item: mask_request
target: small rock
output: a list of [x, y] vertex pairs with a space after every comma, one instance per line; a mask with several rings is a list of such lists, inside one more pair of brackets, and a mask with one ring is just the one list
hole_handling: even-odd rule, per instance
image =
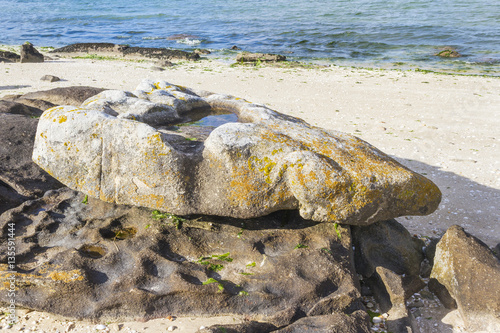
[[167, 60], [159, 60], [155, 62], [155, 65], [161, 67], [171, 67], [175, 65], [171, 62]]
[[45, 75], [39, 80], [44, 81], [54, 82], [61, 81], [61, 79], [59, 77], [51, 75]]
[[373, 321], [374, 324], [377, 324], [382, 323], [383, 319], [379, 317], [373, 317], [372, 321]]
[[419, 300], [416, 300], [408, 304], [408, 307], [411, 308], [417, 308], [422, 307], [424, 306], [423, 302]]
[[107, 328], [107, 326], [102, 324], [99, 324], [95, 326], [95, 329], [99, 330], [103, 330]]
[[153, 66], [149, 68], [152, 70], [155, 71], [164, 71], [165, 69], [161, 67]]
[[68, 332], [73, 329], [75, 328], [75, 323], [73, 322], [69, 322], [67, 327], [66, 328], [66, 332]]
[[432, 293], [426, 290], [421, 290], [420, 293], [420, 295], [424, 298], [431, 300], [434, 300], [434, 297]]
[[286, 61], [286, 57], [282, 55], [274, 54], [253, 53], [247, 52], [242, 52], [237, 55], [236, 61], [239, 62], [259, 62], [257, 61], [266, 62], [273, 62]]
[[463, 56], [457, 51], [454, 48], [448, 47], [443, 49], [434, 55], [447, 58], [455, 58]]
[[199, 330], [203, 330], [207, 327], [204, 326], [200, 326]]
[[195, 53], [196, 53], [200, 55], [205, 54], [203, 55], [210, 54], [212, 53], [208, 50], [204, 49], [196, 49], [192, 52]]
[[120, 324], [115, 323], [111, 324], [108, 328], [113, 332], [120, 331], [122, 329], [123, 325], [124, 324]]
[[373, 308], [375, 306], [370, 302], [369, 302], [365, 305], [369, 308]]
[[241, 50], [241, 48], [237, 47], [239, 46], [234, 45], [229, 49], [234, 50]]
[[175, 326], [170, 326], [170, 328], [169, 326], [167, 330], [169, 331], [173, 331], [178, 328]]

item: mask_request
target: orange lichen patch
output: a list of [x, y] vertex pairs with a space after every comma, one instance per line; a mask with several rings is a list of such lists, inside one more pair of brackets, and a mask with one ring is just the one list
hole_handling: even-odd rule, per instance
[[10, 281], [6, 279], [14, 275], [15, 278], [16, 290], [22, 287], [33, 285], [41, 285], [55, 281], [58, 282], [69, 283], [84, 280], [84, 276], [81, 270], [77, 269], [68, 271], [60, 270], [56, 270], [62, 266], [61, 265], [43, 264], [36, 273], [29, 274], [25, 273], [7, 271], [3, 269], [0, 270], [0, 280], [7, 280], [0, 283], [0, 290], [9, 289], [10, 287]]
[[84, 278], [80, 270], [76, 269], [77, 270], [65, 271], [53, 271], [46, 275], [54, 281], [63, 282], [65, 283], [77, 281], [82, 281]]
[[234, 166], [231, 171], [230, 192], [228, 196], [231, 205], [247, 207], [256, 205], [263, 199], [259, 193], [262, 193], [262, 188], [266, 185], [255, 176], [255, 174], [245, 167], [238, 167]]

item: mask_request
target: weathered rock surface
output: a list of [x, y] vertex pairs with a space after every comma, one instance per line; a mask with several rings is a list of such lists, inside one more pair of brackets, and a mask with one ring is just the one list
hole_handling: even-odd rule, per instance
[[236, 61], [239, 62], [259, 62], [257, 61], [266, 62], [275, 62], [284, 61], [286, 60], [286, 56], [275, 54], [254, 53], [246, 52], [242, 52], [237, 55]]
[[434, 55], [445, 58], [457, 58], [462, 56], [457, 50], [451, 47], [447, 47], [442, 49]]
[[421, 263], [424, 257], [422, 248], [424, 244], [421, 240], [412, 237], [406, 229], [394, 219], [375, 223], [368, 226], [353, 226], [352, 231], [355, 254], [356, 271], [364, 276], [363, 284], [369, 287], [380, 307], [381, 311], [389, 314], [387, 325], [388, 330], [395, 333], [417, 332], [417, 326], [411, 313], [406, 306], [406, 302], [411, 295], [425, 287], [425, 283], [419, 277]]
[[305, 317], [298, 320], [292, 324], [284, 328], [274, 331], [277, 333], [367, 333], [371, 332], [369, 322], [369, 317], [365, 311], [358, 311], [349, 315], [336, 313], [314, 317]]
[[216, 325], [198, 330], [197, 333], [266, 333], [276, 331], [277, 327], [274, 325], [267, 323], [263, 323], [254, 321], [245, 322], [245, 323], [230, 325]]
[[[324, 130], [310, 125], [300, 119], [281, 114], [266, 107], [230, 96], [195, 91], [163, 82], [145, 81], [134, 92], [106, 91], [84, 102], [82, 107], [59, 107], [48, 110], [41, 117], [36, 138], [33, 159], [40, 166], [69, 187], [105, 201], [154, 208], [180, 215], [201, 214], [245, 218], [266, 215], [274, 211], [299, 209], [301, 216], [307, 219], [365, 225], [398, 216], [429, 214], [437, 208], [441, 195], [439, 189], [428, 179], [409, 170], [361, 139], [340, 132]], [[187, 119], [196, 120], [204, 116], [197, 124], [185, 123], [181, 126], [172, 126]]]
[[86, 86], [72, 86], [66, 87], [56, 88], [44, 91], [40, 91], [27, 93], [21, 96], [23, 99], [42, 100], [51, 103], [55, 105], [69, 105], [80, 106], [84, 101], [93, 96], [105, 90], [101, 88], [90, 87]]
[[463, 318], [468, 330], [474, 331], [479, 330], [491, 332], [500, 332], [500, 261], [486, 245], [476, 238], [468, 234], [460, 227], [455, 225], [450, 227], [437, 245], [431, 277], [437, 280], [440, 284], [444, 285], [456, 302], [459, 311]]
[[44, 111], [57, 105], [54, 104], [46, 101], [45, 101], [37, 99], [29, 99], [22, 96], [24, 95], [8, 95], [3, 97], [2, 101], [8, 101], [17, 103], [22, 104], [28, 107], [30, 107]]
[[[83, 194], [65, 188], [47, 192], [43, 198], [27, 202], [0, 215], [0, 263], [6, 263], [7, 223], [15, 223], [17, 251], [16, 305], [58, 314], [68, 317], [107, 320], [145, 319], [170, 315], [199, 315], [246, 314], [252, 320], [268, 322], [281, 328], [304, 316], [326, 298], [340, 290], [357, 290], [358, 282], [354, 271], [349, 227], [339, 226], [340, 238], [331, 224], [303, 220], [294, 212], [282, 211], [266, 217], [250, 220], [200, 217], [181, 220], [177, 217], [154, 220], [150, 209], [114, 205], [90, 198], [85, 205]], [[333, 304], [323, 311], [348, 317]], [[352, 302], [360, 305], [360, 295], [351, 293]], [[0, 278], [6, 279], [6, 265], [1, 265]], [[5, 289], [0, 289], [0, 300], [8, 299]], [[345, 313], [356, 313], [359, 307], [346, 307], [351, 309]]]
[[98, 53], [105, 52], [116, 53], [120, 53], [129, 46], [110, 43], [75, 43], [77, 44], [72, 44], [59, 48], [53, 50], [49, 53], [59, 54], [60, 53]]
[[368, 226], [357, 226], [352, 228], [353, 238], [353, 244], [355, 248], [355, 253], [356, 271], [366, 277], [370, 277], [375, 271], [378, 266], [386, 268], [400, 275], [410, 275], [418, 277], [419, 275], [421, 263], [424, 258], [423, 249], [424, 243], [420, 240], [411, 236], [409, 232], [400, 223], [395, 220], [378, 221]]
[[0, 62], [16, 62], [20, 61], [20, 55], [17, 54], [13, 52], [7, 51], [0, 51]]
[[192, 52], [188, 52], [180, 50], [174, 50], [162, 48], [154, 48], [132, 47], [125, 45], [121, 45], [109, 43], [77, 43], [53, 50], [51, 53], [59, 55], [92, 54], [115, 56], [129, 58], [157, 59], [164, 60], [196, 60], [200, 58], [199, 54]]
[[20, 62], [23, 63], [37, 63], [44, 62], [44, 56], [38, 51], [34, 48], [33, 44], [26, 42], [21, 47]]
[[[23, 201], [40, 196], [48, 190], [61, 187], [63, 185], [50, 176], [33, 162], [31, 158], [38, 119], [34, 119], [30, 117], [19, 114], [5, 113], [0, 113], [0, 161], [0, 214], [6, 210], [20, 205]], [[14, 103], [8, 111], [20, 111], [17, 113], [37, 113], [31, 109], [26, 109]], [[9, 102], [4, 101], [0, 101], [0, 109]]]
[[7, 113], [23, 115], [27, 116], [40, 117], [43, 112], [41, 109], [34, 107], [29, 106], [21, 103], [10, 101], [4, 100], [0, 100], [0, 113]]
[[367, 282], [371, 289], [382, 311], [388, 314], [389, 318], [386, 324], [389, 331], [396, 333], [407, 333], [418, 332], [418, 327], [411, 313], [406, 306], [406, 302], [412, 294], [421, 290], [426, 285], [418, 276], [404, 275], [400, 275], [382, 266], [378, 266], [375, 273]]

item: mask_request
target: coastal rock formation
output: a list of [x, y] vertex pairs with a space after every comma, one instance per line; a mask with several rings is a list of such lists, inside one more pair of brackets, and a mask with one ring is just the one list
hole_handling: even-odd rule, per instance
[[265, 62], [274, 62], [285, 61], [286, 57], [282, 55], [274, 54], [253, 53], [247, 52], [242, 52], [237, 55], [236, 61], [239, 62], [259, 62], [257, 61]]
[[148, 207], [180, 215], [201, 214], [246, 218], [266, 215], [274, 211], [298, 209], [304, 218], [316, 221], [364, 225], [399, 216], [428, 214], [436, 209], [441, 198], [440, 190], [428, 179], [411, 171], [359, 138], [336, 131], [328, 131], [308, 124], [302, 120], [279, 113], [264, 106], [230, 96], [196, 91], [164, 82], [144, 81], [135, 92], [106, 91], [85, 101], [81, 107], [63, 106], [46, 110], [40, 119], [36, 137], [33, 160], [45, 170], [71, 188], [108, 202]]
[[[40, 310], [76, 319], [123, 320], [156, 318], [174, 314], [178, 316], [204, 316], [240, 314], [281, 327], [303, 317], [333, 315], [343, 316], [347, 322], [352, 321], [347, 315], [364, 309], [359, 292], [359, 286], [353, 264], [349, 226], [339, 226], [337, 230], [330, 224], [304, 220], [295, 212], [283, 211], [261, 218], [249, 220], [201, 216], [183, 219], [176, 216], [159, 214], [148, 209], [111, 204], [92, 198], [85, 199], [83, 194], [64, 188], [47, 192], [43, 198], [26, 202], [0, 216], [0, 281], [9, 274], [6, 270], [7, 224], [16, 224], [17, 306]], [[0, 299], [7, 299], [5, 287], [0, 287]], [[341, 297], [343, 302], [331, 302]]]
[[8, 51], [0, 51], [0, 62], [16, 62], [20, 61], [20, 57], [18, 54]]
[[462, 57], [462, 56], [455, 48], [449, 47], [447, 47], [440, 50], [435, 55], [440, 57], [447, 58], [455, 58]]
[[34, 48], [33, 44], [26, 42], [21, 47], [20, 63], [37, 63], [44, 62], [44, 56], [38, 51]]
[[456, 302], [457, 307], [469, 331], [475, 331], [500, 332], [500, 261], [486, 245], [478, 239], [465, 232], [462, 227], [456, 225], [449, 228], [437, 245], [431, 278], [435, 279], [446, 288], [451, 296]]
[[192, 52], [188, 52], [180, 50], [176, 50], [161, 48], [154, 48], [132, 47], [125, 45], [121, 45], [109, 43], [78, 43], [69, 45], [53, 50], [50, 53], [62, 56], [69, 56], [92, 54], [115, 57], [148, 59], [171, 60], [196, 60], [200, 58], [199, 54]]

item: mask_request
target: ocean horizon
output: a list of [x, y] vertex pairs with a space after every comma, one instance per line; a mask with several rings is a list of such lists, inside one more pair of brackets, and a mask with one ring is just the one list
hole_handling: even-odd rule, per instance
[[[350, 66], [432, 70], [500, 76], [500, 0], [445, 0], [438, 2], [427, 0], [406, 1], [402, 0], [333, 0], [290, 1], [278, 0], [272, 2], [235, 0], [228, 2], [219, 0], [169, 1], [152, 0], [145, 3], [127, 0], [105, 2], [92, 0], [44, 1], [35, 0], [13, 1], [0, 1], [0, 10], [4, 14], [0, 24], [0, 44], [19, 45], [27, 41], [39, 46], [61, 47], [69, 44], [87, 42], [107, 42], [145, 47], [159, 47], [192, 50], [198, 48], [209, 49], [215, 56], [230, 57], [236, 52], [230, 49], [234, 44], [245, 51], [284, 54], [290, 60]], [[462, 56], [457, 58], [443, 58], [435, 55], [446, 47], [455, 50]]]

